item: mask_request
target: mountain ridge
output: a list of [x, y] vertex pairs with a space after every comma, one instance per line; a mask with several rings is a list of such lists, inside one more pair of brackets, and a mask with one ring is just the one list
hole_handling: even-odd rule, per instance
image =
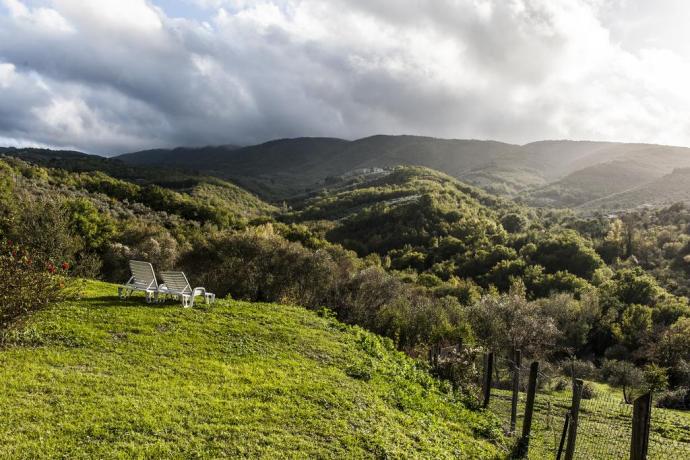
[[[355, 140], [327, 137], [302, 137], [278, 139], [250, 146], [227, 145], [144, 150], [107, 158], [70, 151], [54, 151], [42, 149], [0, 149], [0, 154], [19, 155], [31, 161], [40, 160], [45, 162], [80, 161], [85, 164], [107, 162], [107, 167], [136, 171], [140, 168], [161, 168], [186, 174], [217, 177], [234, 183], [267, 200], [278, 202], [303, 194], [323, 189], [329, 181], [354, 171], [375, 168], [390, 168], [403, 165], [422, 166], [437, 170], [489, 192], [518, 199], [529, 206], [562, 208], [570, 207], [591, 211], [608, 197], [656, 181], [678, 169], [690, 167], [690, 148], [656, 144], [569, 140], [541, 140], [520, 145], [490, 140], [464, 139], [442, 139], [425, 136], [403, 135], [375, 135]], [[634, 200], [626, 200], [627, 205], [635, 207], [645, 204]], [[668, 202], [665, 196], [655, 201]]]

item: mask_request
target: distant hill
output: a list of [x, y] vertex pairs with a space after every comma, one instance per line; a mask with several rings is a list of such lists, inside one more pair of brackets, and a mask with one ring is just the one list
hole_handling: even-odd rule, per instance
[[644, 207], [660, 207], [682, 202], [690, 206], [690, 168], [681, 168], [674, 171], [655, 180], [630, 189], [582, 204], [580, 208], [587, 210], [593, 210], [609, 212]]
[[[515, 151], [519, 146], [491, 141], [461, 140], [447, 140], [415, 136], [375, 136], [353, 141], [329, 138], [303, 138], [278, 140], [238, 149], [222, 147], [208, 147], [200, 149], [172, 149], [162, 162], [162, 151], [147, 151], [128, 154], [116, 157], [127, 164], [154, 165], [166, 164], [170, 166], [190, 168], [206, 174], [213, 174], [233, 181], [269, 198], [282, 199], [311, 189], [320, 188], [327, 177], [341, 175], [353, 170], [374, 167], [388, 167], [400, 165], [420, 165], [443, 171], [456, 177], [480, 172], [495, 160]], [[513, 181], [518, 188], [534, 184], [533, 172], [526, 174], [529, 179]]]
[[577, 206], [654, 181], [678, 168], [690, 167], [690, 149], [658, 145], [559, 140], [535, 142], [521, 146], [493, 141], [440, 139], [416, 136], [387, 136], [379, 135], [353, 141], [329, 138], [302, 138], [277, 140], [258, 145], [240, 148], [228, 146], [145, 151], [123, 155], [117, 158], [129, 165], [150, 165], [174, 167], [229, 179], [269, 199], [284, 199], [307, 191], [323, 188], [326, 178], [339, 176], [355, 170], [410, 165], [424, 166], [435, 169], [491, 192], [511, 196], [519, 196], [528, 204], [539, 206], [568, 207]]
[[[264, 218], [278, 211], [274, 206], [263, 201], [252, 193], [234, 184], [213, 176], [202, 176], [159, 167], [145, 167], [128, 165], [118, 160], [89, 155], [78, 152], [37, 149], [0, 149], [0, 168], [7, 165], [21, 173], [24, 188], [36, 195], [44, 194], [73, 196], [84, 194], [104, 207], [115, 204], [127, 213], [158, 212], [177, 215], [186, 219], [223, 225], [237, 226], [258, 218]], [[0, 169], [0, 178], [7, 173], [7, 169]], [[112, 199], [106, 204], [103, 199], [104, 195]], [[139, 205], [145, 205], [145, 209], [133, 210]], [[41, 166], [45, 168], [46, 174], [40, 174]]]
[[[572, 170], [567, 175], [547, 185], [525, 193], [523, 197], [528, 204], [535, 206], [578, 207], [588, 208], [591, 201], [598, 200], [651, 183], [670, 173], [677, 168], [690, 167], [690, 149], [678, 147], [636, 144], [607, 144], [603, 145], [591, 145], [590, 154], [571, 156], [571, 163], [563, 171]], [[660, 202], [667, 202], [671, 197], [667, 195], [657, 197]], [[634, 207], [645, 203], [631, 201], [627, 204]]]
[[[605, 202], [609, 197], [650, 184], [678, 169], [690, 168], [690, 148], [644, 144], [558, 140], [540, 141], [520, 146], [495, 141], [444, 139], [416, 136], [391, 136], [379, 135], [352, 141], [333, 138], [310, 138], [280, 139], [253, 146], [239, 147], [232, 145], [149, 150], [125, 154], [111, 159], [69, 151], [54, 151], [42, 149], [0, 149], [0, 154], [15, 156], [46, 166], [55, 166], [74, 171], [103, 171], [114, 177], [169, 185], [189, 181], [191, 177], [212, 176], [232, 182], [270, 201], [279, 202], [321, 190], [341, 178], [362, 171], [406, 165], [422, 166], [434, 169], [495, 194], [516, 198], [530, 206], [591, 209], [590, 202]], [[650, 201], [666, 203], [679, 193], [669, 190], [667, 194]], [[634, 207], [646, 204], [635, 199], [630, 194], [625, 204]]]

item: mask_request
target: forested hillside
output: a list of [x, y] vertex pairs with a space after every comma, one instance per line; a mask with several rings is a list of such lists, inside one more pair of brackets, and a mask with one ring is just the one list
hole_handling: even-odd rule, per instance
[[[175, 167], [198, 171], [232, 180], [269, 199], [285, 199], [308, 190], [319, 190], [324, 184], [324, 178], [343, 175], [355, 170], [410, 165], [426, 166], [496, 194], [518, 196], [530, 205], [565, 208], [582, 205], [654, 181], [678, 168], [690, 167], [690, 149], [668, 146], [603, 142], [543, 141], [520, 146], [490, 141], [468, 140], [451, 140], [414, 136], [374, 136], [354, 141], [323, 138], [303, 138], [278, 140], [258, 145], [240, 148], [229, 146], [147, 151], [123, 155], [117, 158], [128, 164]], [[637, 207], [645, 203], [631, 198], [623, 203], [629, 207]], [[657, 200], [671, 198], [661, 194]]]
[[[68, 161], [64, 170], [42, 157], [36, 160], [44, 167], [7, 157], [1, 160], [0, 226], [5, 244], [21, 246], [35, 259], [69, 267], [70, 274], [121, 282], [127, 279], [127, 259], [149, 260], [159, 269], [182, 268], [192, 276], [192, 284], [205, 286], [222, 297], [295, 304], [318, 310], [329, 308], [339, 319], [391, 338], [397, 347], [415, 357], [426, 356], [429, 347], [459, 342], [502, 349], [518, 347], [527, 355], [548, 361], [555, 371], [564, 359], [578, 358], [589, 365], [621, 370], [625, 375], [633, 364], [662, 379], [661, 389], [671, 387], [682, 400], [689, 381], [690, 344], [684, 341], [690, 310], [681, 282], [685, 226], [677, 219], [656, 238], [641, 229], [626, 231], [624, 221], [600, 217], [583, 219], [568, 212], [530, 209], [462, 182], [446, 174], [422, 167], [371, 168], [328, 178], [321, 189], [298, 195], [275, 207], [236, 186], [218, 179], [158, 169], [160, 181], [147, 176], [157, 169], [116, 170], [123, 164], [109, 159], [87, 168]], [[635, 385], [647, 385], [641, 371]]]

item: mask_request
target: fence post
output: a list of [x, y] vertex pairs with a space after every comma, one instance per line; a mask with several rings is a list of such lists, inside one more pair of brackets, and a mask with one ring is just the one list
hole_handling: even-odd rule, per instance
[[633, 409], [632, 432], [630, 458], [632, 460], [646, 460], [648, 451], [649, 435], [651, 416], [652, 398], [651, 391], [635, 400], [633, 404]]
[[560, 460], [562, 455], [567, 434], [569, 425], [570, 413], [571, 412], [567, 411], [565, 417], [564, 424], [561, 436], [557, 453], [556, 460]]
[[572, 460], [575, 452], [578, 423], [578, 418], [584, 382], [580, 379], [574, 380], [572, 400], [570, 415], [570, 424], [568, 434], [566, 449], [565, 460]]
[[514, 350], [513, 359], [513, 368], [512, 391], [511, 410], [510, 431], [511, 435], [515, 433], [517, 417], [517, 410], [519, 395], [520, 376], [521, 358], [521, 350]]
[[483, 385], [483, 407], [488, 408], [490, 400], [492, 378], [494, 357], [493, 351], [489, 353], [485, 354], [484, 378]]
[[539, 362], [536, 361], [531, 364], [528, 384], [524, 418], [523, 423], [522, 436], [518, 443], [517, 455], [519, 459], [526, 456], [528, 452], [531, 433], [531, 428], [537, 384], [537, 378], [539, 370]]
[[439, 345], [435, 344], [430, 347], [429, 352], [429, 362], [432, 369], [436, 369], [438, 365], [438, 351]]

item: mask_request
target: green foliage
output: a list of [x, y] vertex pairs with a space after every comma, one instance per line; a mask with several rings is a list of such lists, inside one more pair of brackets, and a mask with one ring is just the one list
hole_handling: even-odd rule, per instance
[[22, 196], [21, 201], [21, 207], [14, 218], [14, 224], [8, 233], [9, 237], [18, 242], [42, 260], [49, 261], [55, 265], [65, 262], [73, 263], [77, 255], [83, 248], [83, 244], [72, 225], [69, 211], [64, 203], [50, 198]]
[[613, 279], [614, 284], [613, 288], [615, 294], [624, 304], [654, 305], [658, 297], [662, 292], [655, 279], [638, 268], [634, 269], [625, 269], [616, 272]]
[[506, 350], [521, 349], [526, 356], [539, 357], [544, 357], [553, 352], [553, 347], [557, 340], [559, 333], [553, 318], [541, 314], [539, 303], [526, 301], [524, 286], [519, 283], [515, 283], [507, 294], [485, 296], [478, 302], [470, 306], [467, 311], [467, 316], [478, 341], [492, 350]]
[[690, 317], [681, 317], [663, 333], [659, 345], [659, 356], [664, 364], [671, 366], [677, 365], [684, 361], [690, 362]]
[[[522, 346], [526, 352], [558, 360], [567, 357], [632, 359], [641, 365], [658, 362], [668, 367], [672, 387], [683, 383], [682, 363], [689, 361], [678, 333], [680, 319], [690, 316], [687, 300], [668, 292], [681, 293], [690, 258], [690, 213], [680, 206], [660, 212], [586, 219], [566, 211], [531, 210], [425, 168], [408, 166], [361, 172], [347, 178], [335, 178], [321, 191], [298, 196], [283, 204], [281, 211], [239, 188], [219, 179], [142, 169], [141, 177], [123, 165], [80, 157], [66, 161], [67, 172], [44, 158], [44, 168], [11, 158], [0, 161], [0, 229], [53, 262], [69, 261], [75, 275], [122, 281], [127, 278], [127, 259], [149, 260], [158, 269], [185, 268], [195, 285], [204, 285], [221, 296], [302, 305], [314, 309], [330, 308], [344, 322], [360, 325], [390, 338], [397, 346], [415, 355], [424, 354], [429, 345], [478, 340], [483, 344], [500, 349]], [[519, 296], [510, 289], [520, 284]], [[607, 266], [597, 251], [613, 264]]]
[[644, 367], [643, 374], [644, 383], [647, 390], [655, 393], [663, 391], [668, 388], [669, 384], [667, 369], [652, 363]]
[[[578, 300], [571, 294], [557, 294], [539, 301], [542, 311], [545, 316], [553, 319], [557, 328], [560, 332], [556, 345], [559, 350], [568, 352], [572, 354], [585, 349], [588, 345], [590, 334], [601, 315], [601, 308], [595, 293], [591, 291]], [[587, 378], [590, 376], [577, 374], [581, 378]]]
[[14, 322], [30, 314], [45, 308], [50, 304], [62, 299], [70, 292], [66, 287], [67, 281], [63, 275], [69, 268], [69, 264], [63, 264], [56, 266], [51, 262], [40, 258], [12, 241], [0, 239], [0, 295], [0, 331], [4, 330]]
[[85, 198], [76, 198], [78, 199], [68, 200], [65, 204], [66, 210], [74, 233], [78, 235], [84, 242], [85, 247], [91, 249], [96, 249], [102, 246], [111, 238], [115, 231], [115, 224], [108, 214], [102, 213], [92, 202]]
[[603, 265], [603, 261], [592, 247], [579, 235], [573, 231], [565, 231], [535, 242], [537, 247], [532, 259], [534, 263], [544, 266], [546, 271], [552, 273], [560, 271], [566, 271], [574, 275], [587, 280], [591, 280], [595, 271]]
[[620, 322], [613, 325], [613, 332], [618, 340], [632, 350], [639, 349], [647, 340], [652, 330], [652, 308], [642, 305], [633, 304], [627, 307], [623, 313]]
[[519, 233], [523, 231], [527, 228], [528, 221], [524, 215], [512, 212], [507, 214], [502, 217], [500, 222], [505, 230], [510, 233]]
[[632, 363], [626, 361], [606, 360], [603, 364], [601, 370], [602, 376], [611, 386], [622, 388], [624, 397], [626, 403], [630, 404], [633, 399], [633, 391], [641, 387], [644, 377], [643, 372]]

